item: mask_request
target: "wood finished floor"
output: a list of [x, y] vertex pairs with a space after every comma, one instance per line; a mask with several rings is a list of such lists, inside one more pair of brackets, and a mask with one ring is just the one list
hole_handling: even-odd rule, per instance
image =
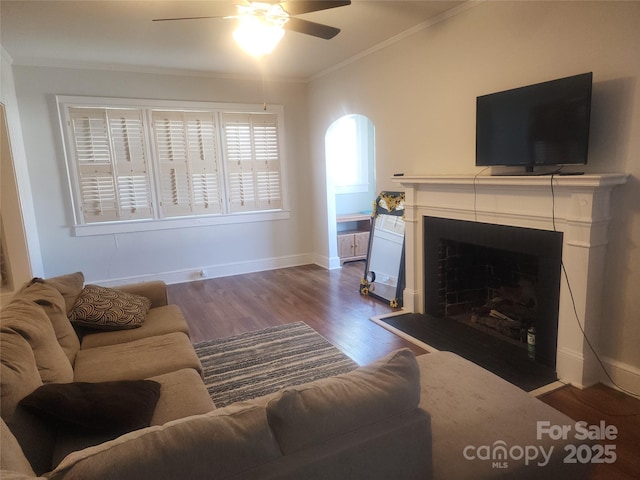
[[410, 348], [417, 354], [425, 354], [424, 350], [369, 321], [369, 317], [393, 311], [388, 305], [369, 297], [359, 295], [359, 285], [364, 269], [364, 262], [347, 263], [341, 270], [328, 271], [318, 266], [310, 265], [174, 285], [169, 286], [169, 300], [182, 308], [190, 328], [193, 343], [302, 320], [362, 366], [396, 349], [404, 347]]
[[[397, 336], [370, 321], [369, 317], [391, 312], [391, 308], [381, 302], [358, 294], [358, 286], [365, 266], [361, 261], [347, 264], [340, 270], [328, 271], [320, 267], [311, 265], [173, 285], [169, 285], [169, 301], [181, 307], [189, 325], [193, 343], [297, 321], [304, 321], [360, 365], [366, 364], [398, 348], [408, 347], [418, 355], [425, 354], [424, 350]], [[576, 420], [584, 420], [591, 426], [603, 421], [618, 428], [619, 434], [615, 441], [617, 461], [610, 465], [598, 465], [591, 480], [623, 480], [640, 479], [640, 401], [603, 385], [597, 385], [583, 390], [568, 386], [544, 395], [541, 400]]]
[[613, 441], [602, 441], [602, 445], [615, 444], [617, 459], [613, 464], [598, 464], [590, 480], [625, 480], [640, 479], [640, 400], [601, 384], [581, 390], [572, 386], [567, 386], [540, 397], [541, 400], [577, 421], [584, 421], [591, 425], [597, 425], [604, 420], [606, 425], [615, 425], [618, 430], [618, 438]]

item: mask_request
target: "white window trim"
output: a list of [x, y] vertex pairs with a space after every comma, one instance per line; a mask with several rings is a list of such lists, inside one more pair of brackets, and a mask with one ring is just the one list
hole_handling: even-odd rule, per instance
[[249, 223], [290, 219], [290, 210], [279, 210], [277, 211], [265, 211], [249, 213], [239, 213], [223, 215], [203, 215], [191, 217], [182, 217], [167, 219], [112, 222], [78, 225], [74, 225], [73, 231], [76, 236], [86, 236], [149, 231], [219, 225]]
[[[215, 214], [162, 218], [158, 213], [156, 188], [158, 172], [155, 158], [149, 161], [152, 195], [155, 213], [155, 219], [133, 220], [122, 220], [111, 222], [83, 223], [78, 220], [81, 216], [78, 201], [79, 197], [77, 171], [68, 146], [72, 144], [71, 129], [68, 122], [70, 118], [69, 111], [73, 107], [118, 108], [136, 108], [145, 110], [146, 120], [151, 126], [151, 110], [212, 111], [217, 115], [227, 112], [250, 113], [263, 113], [263, 104], [253, 104], [160, 100], [57, 95], [56, 100], [60, 125], [64, 143], [63, 147], [68, 185], [72, 204], [74, 224], [71, 231], [77, 236], [84, 236], [159, 230], [228, 224], [251, 223], [259, 221], [285, 220], [290, 218], [286, 169], [286, 155], [284, 125], [284, 107], [280, 105], [270, 105], [267, 112], [277, 114], [278, 130], [282, 208], [274, 210], [229, 213], [226, 200], [222, 213]], [[147, 138], [147, 154], [152, 150], [152, 142]], [[225, 177], [223, 164], [221, 174]], [[222, 157], [220, 163], [225, 164]]]

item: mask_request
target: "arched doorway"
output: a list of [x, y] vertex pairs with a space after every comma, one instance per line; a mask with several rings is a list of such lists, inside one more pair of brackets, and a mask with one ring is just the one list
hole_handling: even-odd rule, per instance
[[[376, 196], [375, 173], [375, 126], [368, 117], [358, 114], [350, 114], [339, 118], [329, 126], [325, 135], [325, 145], [327, 184], [327, 197], [330, 268], [338, 268], [341, 264], [341, 256], [338, 247], [338, 237], [342, 231], [355, 231], [363, 229], [365, 223], [357, 220], [358, 216], [370, 214], [373, 202]], [[356, 220], [338, 223], [337, 220], [346, 218], [345, 216]]]

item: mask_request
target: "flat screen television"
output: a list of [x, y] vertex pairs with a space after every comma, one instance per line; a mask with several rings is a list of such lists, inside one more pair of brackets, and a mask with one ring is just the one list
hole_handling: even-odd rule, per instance
[[589, 136], [592, 84], [592, 72], [582, 74], [477, 97], [476, 110], [476, 166], [525, 166], [524, 173], [534, 173], [535, 166], [557, 166], [587, 163]]

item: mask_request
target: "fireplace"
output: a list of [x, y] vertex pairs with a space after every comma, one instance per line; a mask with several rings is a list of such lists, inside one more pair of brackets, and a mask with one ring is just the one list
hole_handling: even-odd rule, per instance
[[[529, 358], [555, 369], [563, 233], [557, 232], [426, 216], [423, 219], [424, 237], [425, 313], [432, 316], [461, 322], [501, 339], [507, 344], [529, 349]], [[526, 341], [535, 337], [535, 347]]]
[[[548, 298], [539, 288], [559, 289], [559, 299], [555, 307], [557, 334], [555, 353], [556, 372], [559, 379], [580, 386], [588, 386], [600, 380], [601, 374], [597, 361], [583, 335], [584, 330], [594, 348], [598, 348], [598, 337], [602, 323], [602, 294], [609, 220], [611, 215], [610, 200], [612, 190], [627, 181], [627, 174], [587, 174], [576, 176], [410, 176], [394, 177], [393, 181], [399, 185], [397, 189], [405, 191], [405, 262], [406, 282], [403, 296], [404, 312], [425, 313], [425, 307], [438, 309], [441, 302], [432, 289], [424, 286], [430, 271], [438, 269], [438, 253], [434, 256], [436, 264], [429, 264], [425, 254], [428, 249], [442, 249], [439, 238], [431, 246], [424, 222], [425, 217], [462, 221], [472, 224], [488, 224], [509, 229], [508, 242], [502, 246], [479, 244], [484, 247], [509, 250], [520, 244], [511, 234], [521, 231], [514, 227], [551, 233], [552, 243], [560, 237], [563, 268], [550, 268], [555, 278], [548, 280], [544, 263], [548, 261], [548, 255], [534, 253], [538, 258], [536, 301], [540, 310], [540, 298]], [[447, 240], [462, 243], [474, 243], [485, 234], [466, 233]], [[538, 346], [535, 353], [552, 362], [554, 354], [538, 353]], [[532, 250], [528, 248], [518, 253], [531, 254]], [[535, 239], [533, 247], [539, 248]]]

